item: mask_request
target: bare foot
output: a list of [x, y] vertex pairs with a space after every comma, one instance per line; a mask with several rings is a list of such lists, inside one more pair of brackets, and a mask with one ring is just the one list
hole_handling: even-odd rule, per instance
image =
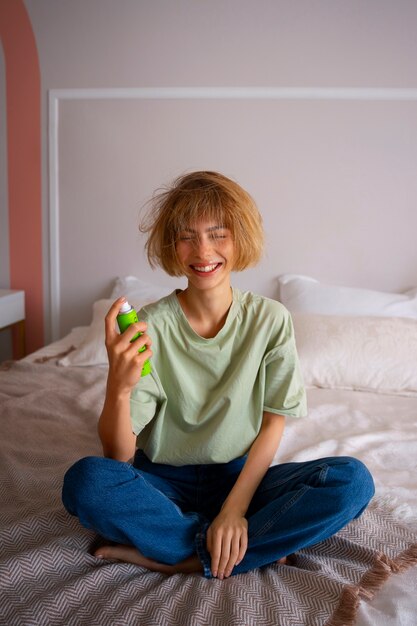
[[98, 558], [113, 560], [130, 563], [144, 567], [152, 571], [163, 573], [168, 575], [172, 575], [176, 573], [188, 573], [203, 572], [203, 568], [196, 554], [175, 565], [169, 565], [155, 561], [141, 554], [135, 547], [128, 545], [115, 545], [113, 546], [104, 546], [97, 549], [94, 555]]
[[283, 565], [287, 564], [287, 557], [285, 557], [287, 556], [283, 557], [276, 562], [279, 564], [283, 564]]

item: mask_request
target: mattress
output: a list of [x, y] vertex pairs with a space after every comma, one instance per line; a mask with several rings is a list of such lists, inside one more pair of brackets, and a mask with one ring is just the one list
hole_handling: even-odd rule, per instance
[[[91, 555], [91, 547], [98, 539], [66, 514], [60, 502], [60, 489], [65, 471], [77, 459], [88, 454], [101, 454], [96, 425], [104, 397], [106, 370], [104, 366], [60, 367], [56, 359], [81, 344], [88, 328], [80, 327], [0, 373], [1, 422], [3, 435], [1, 458], [2, 491], [2, 540], [0, 544], [0, 561], [4, 603], [0, 605], [0, 623], [15, 625], [137, 623], [194, 626], [219, 624], [294, 625], [293, 618], [262, 611], [271, 591], [287, 577], [291, 588], [291, 571], [276, 568], [228, 583], [228, 587], [204, 587], [206, 598], [195, 598], [203, 583], [195, 578], [175, 577], [168, 583], [162, 575], [147, 573], [127, 564], [99, 565]], [[299, 461], [331, 455], [352, 455], [364, 461], [373, 475], [376, 485], [376, 500], [399, 526], [412, 535], [417, 531], [416, 451], [417, 447], [417, 397], [383, 393], [309, 387], [308, 392], [309, 416], [300, 420], [288, 419], [283, 439], [274, 462]], [[360, 601], [355, 622], [360, 626], [415, 626], [417, 613], [416, 568], [411, 566], [407, 571], [390, 576], [381, 589]], [[140, 604], [136, 593], [142, 583], [144, 592], [141, 611], [148, 601], [164, 603], [164, 592], [179, 600], [167, 615], [161, 606], [145, 614], [144, 622], [138, 619]], [[315, 626], [324, 623], [310, 608], [299, 624]], [[211, 603], [223, 607], [220, 617], [204, 614], [203, 605]], [[310, 555], [318, 569], [321, 556]], [[247, 591], [237, 602], [234, 595]], [[255, 606], [255, 616], [250, 619], [251, 609]]]

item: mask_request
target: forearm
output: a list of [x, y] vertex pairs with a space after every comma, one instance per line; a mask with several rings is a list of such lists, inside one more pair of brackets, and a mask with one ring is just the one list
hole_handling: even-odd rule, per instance
[[269, 413], [265, 413], [261, 429], [250, 449], [244, 466], [235, 484], [224, 503], [222, 508], [232, 508], [237, 511], [243, 516], [245, 515], [255, 492], [271, 464], [277, 450], [282, 437], [285, 423], [285, 417], [280, 415], [274, 415]]
[[128, 461], [135, 454], [136, 440], [136, 436], [132, 431], [130, 409], [130, 393], [122, 393], [112, 390], [108, 383], [105, 401], [98, 425], [98, 432], [103, 448], [103, 453], [105, 457], [111, 458], [122, 461]]

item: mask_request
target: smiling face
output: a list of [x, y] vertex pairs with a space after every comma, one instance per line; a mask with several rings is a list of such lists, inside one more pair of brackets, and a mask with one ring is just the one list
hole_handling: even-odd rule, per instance
[[233, 269], [234, 257], [234, 246], [232, 234], [229, 229], [214, 222], [201, 221], [187, 227], [179, 233], [176, 245], [176, 251], [178, 259], [184, 269], [184, 273], [190, 284], [198, 288], [214, 287], [226, 281], [230, 284], [230, 274]]

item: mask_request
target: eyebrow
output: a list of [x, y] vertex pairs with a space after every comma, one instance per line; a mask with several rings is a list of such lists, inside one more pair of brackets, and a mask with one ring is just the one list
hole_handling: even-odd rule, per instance
[[[227, 227], [225, 226], [212, 226], [208, 228], [207, 228], [205, 232], [211, 232], [217, 230], [227, 230]], [[199, 232], [189, 227], [187, 227], [183, 229], [183, 231], [188, 232], [190, 232], [196, 234]]]

